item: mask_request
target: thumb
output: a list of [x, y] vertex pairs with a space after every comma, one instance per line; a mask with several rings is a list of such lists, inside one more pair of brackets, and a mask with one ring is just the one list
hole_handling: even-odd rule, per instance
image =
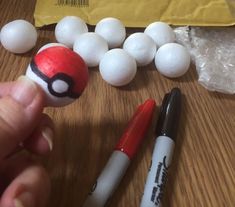
[[44, 101], [43, 94], [36, 84], [25, 76], [21, 76], [17, 81], [13, 82], [8, 86], [7, 95], [5, 91], [4, 96], [0, 100], [0, 160], [2, 159], [14, 150], [17, 146], [17, 145], [28, 137], [36, 126], [39, 121], [43, 109]]

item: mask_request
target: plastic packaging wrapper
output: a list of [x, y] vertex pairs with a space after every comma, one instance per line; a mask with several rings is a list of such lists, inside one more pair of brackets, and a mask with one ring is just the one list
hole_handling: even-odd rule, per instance
[[225, 26], [235, 24], [235, 18], [232, 16], [230, 6], [234, 0], [178, 0], [117, 0], [43, 0], [37, 0], [36, 6], [34, 14], [35, 20], [35, 25], [38, 27], [45, 25], [56, 23], [65, 16], [78, 16], [83, 19], [87, 23], [93, 25], [97, 24], [98, 21], [106, 17], [115, 17], [119, 19], [128, 27], [145, 27], [152, 22], [157, 21], [163, 21], [173, 25], [207, 26]]
[[181, 27], [174, 29], [177, 37], [177, 41], [187, 47], [191, 54], [192, 59], [195, 64], [198, 75], [198, 79], [199, 83], [211, 91], [216, 91], [231, 94], [235, 94], [235, 31], [235, 27], [219, 28], [206, 28], [192, 27], [194, 28], [186, 27]]

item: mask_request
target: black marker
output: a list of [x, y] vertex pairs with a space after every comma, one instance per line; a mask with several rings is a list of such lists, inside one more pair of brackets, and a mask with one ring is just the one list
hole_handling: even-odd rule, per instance
[[180, 113], [181, 107], [181, 93], [179, 88], [174, 88], [170, 93], [166, 94], [163, 100], [161, 109], [157, 125], [157, 138], [156, 140], [152, 158], [152, 163], [151, 168], [149, 172], [145, 186], [144, 193], [141, 203], [140, 207], [161, 207], [161, 201], [163, 196], [163, 192], [167, 179], [168, 169], [170, 165], [172, 159], [178, 127]]

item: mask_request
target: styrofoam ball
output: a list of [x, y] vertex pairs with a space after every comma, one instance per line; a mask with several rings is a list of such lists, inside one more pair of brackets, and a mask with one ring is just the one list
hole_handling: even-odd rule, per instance
[[123, 49], [129, 53], [130, 55], [134, 57], [137, 63], [137, 66], [143, 66], [147, 65], [152, 62], [156, 53], [156, 49], [157, 49], [156, 45], [152, 38], [151, 38], [147, 35], [143, 33], [135, 33], [131, 35], [125, 40], [125, 41], [123, 45]]
[[61, 43], [50, 43], [43, 45], [38, 51], [37, 53], [41, 52], [41, 51], [46, 49], [50, 47], [60, 46], [68, 48], [67, 46]]
[[83, 60], [79, 55], [68, 48], [59, 46], [50, 47], [36, 54], [29, 65], [26, 72], [26, 76], [28, 77], [38, 84], [43, 91], [44, 91], [46, 100], [45, 101], [46, 106], [56, 106], [54, 107], [64, 106], [73, 102], [80, 97], [86, 86], [88, 82], [88, 70], [87, 66]]
[[73, 50], [81, 56], [89, 67], [94, 67], [98, 66], [101, 59], [108, 50], [108, 45], [104, 38], [97, 34], [93, 32], [88, 32], [90, 33], [85, 33], [79, 36], [75, 41], [73, 48]]
[[15, 20], [4, 25], [1, 30], [1, 42], [4, 48], [13, 53], [16, 53], [21, 54], [27, 52], [33, 48], [36, 44], [37, 40], [37, 32], [35, 28], [32, 24], [27, 21], [19, 19], [20, 20]]
[[98, 22], [95, 28], [95, 33], [99, 34], [100, 35], [107, 41], [109, 48], [113, 48], [121, 46], [126, 36], [126, 31], [125, 27], [122, 22], [118, 19], [111, 17], [107, 17], [109, 18], [105, 18]]
[[162, 22], [154, 22], [147, 26], [147, 27], [144, 32], [144, 33], [148, 35], [154, 40], [158, 47], [159, 47], [167, 43], [171, 43], [175, 41], [175, 34], [171, 27], [166, 23]]
[[167, 43], [159, 48], [156, 54], [155, 59], [155, 64], [158, 71], [163, 75], [170, 78], [174, 78], [179, 77], [186, 73], [189, 68], [190, 64], [190, 55], [189, 53], [185, 47], [179, 44], [175, 43]]
[[72, 48], [76, 38], [80, 35], [84, 33], [88, 32], [88, 28], [86, 24], [81, 18], [74, 16], [66, 16], [58, 22], [55, 28], [55, 33], [56, 39], [58, 42], [63, 44], [69, 47], [70, 48]]
[[106, 82], [114, 86], [122, 86], [127, 84], [131, 82], [135, 76], [137, 71], [137, 67], [136, 62], [133, 57], [128, 54], [125, 50], [121, 49], [113, 49], [109, 51], [108, 51], [101, 60], [99, 65], [99, 69], [102, 77]]

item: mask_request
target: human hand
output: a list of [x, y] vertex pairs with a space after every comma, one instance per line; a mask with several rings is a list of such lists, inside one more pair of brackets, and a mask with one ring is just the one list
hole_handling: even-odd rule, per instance
[[53, 125], [52, 121], [47, 115], [42, 113], [44, 104], [44, 96], [41, 90], [29, 79], [23, 76], [14, 82], [0, 83], [0, 191], [1, 195], [0, 200], [0, 207], [44, 207], [50, 191], [50, 184], [49, 177], [44, 168], [30, 158], [29, 154], [25, 153], [19, 153], [18, 151], [23, 148], [39, 154], [44, 155], [52, 149]]

